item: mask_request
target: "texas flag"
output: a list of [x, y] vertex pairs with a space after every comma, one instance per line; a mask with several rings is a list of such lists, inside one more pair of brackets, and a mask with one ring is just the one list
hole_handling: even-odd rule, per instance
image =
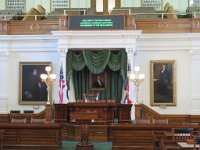
[[61, 62], [60, 72], [59, 85], [59, 103], [62, 104], [63, 103], [64, 95], [65, 82], [63, 72], [63, 67]]

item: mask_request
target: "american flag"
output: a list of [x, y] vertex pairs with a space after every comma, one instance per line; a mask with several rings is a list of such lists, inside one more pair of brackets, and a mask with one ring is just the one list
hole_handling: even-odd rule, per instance
[[59, 85], [59, 100], [60, 98], [59, 103], [62, 104], [63, 103], [64, 95], [65, 82], [63, 72], [63, 67], [61, 62], [60, 74]]
[[125, 88], [126, 92], [126, 96], [127, 104], [131, 104], [132, 103], [130, 97], [132, 96], [130, 94], [131, 90], [130, 92], [131, 87], [130, 83], [130, 79], [129, 79], [131, 71], [131, 65], [130, 60], [128, 60], [127, 69], [127, 70], [129, 77], [128, 75], [127, 80]]

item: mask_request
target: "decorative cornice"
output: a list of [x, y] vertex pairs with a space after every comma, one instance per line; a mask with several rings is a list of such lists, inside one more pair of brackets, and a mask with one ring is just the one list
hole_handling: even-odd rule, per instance
[[58, 45], [59, 49], [74, 48], [135, 48], [136, 46], [136, 40], [141, 33], [141, 31], [132, 30], [134, 31], [128, 30], [120, 30], [112, 31], [108, 30], [110, 31], [52, 31], [52, 34], [58, 38]]
[[0, 49], [10, 50], [9, 51], [9, 52], [16, 51], [14, 52], [24, 51], [28, 52], [35, 51], [57, 51], [57, 40], [54, 36], [50, 35], [0, 35]]
[[4, 94], [0, 94], [0, 99], [2, 100], [3, 99], [7, 99], [8, 97], [8, 95]]
[[200, 49], [197, 50], [193, 49], [194, 50], [190, 50], [189, 53], [192, 55], [200, 55]]
[[0, 51], [0, 57], [5, 56], [3, 57], [7, 56], [5, 57], [9, 56], [9, 52], [7, 51]]
[[141, 34], [137, 40], [137, 46], [138, 50], [143, 50], [148, 51], [146, 50], [153, 51], [158, 50], [158, 51], [162, 50], [175, 51], [189, 51], [192, 49], [196, 49], [194, 50], [200, 49], [200, 45], [199, 42], [200, 38], [200, 34], [198, 33], [178, 33], [174, 34]]

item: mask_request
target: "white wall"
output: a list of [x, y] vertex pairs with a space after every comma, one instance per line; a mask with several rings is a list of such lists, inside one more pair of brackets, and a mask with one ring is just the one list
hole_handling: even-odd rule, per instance
[[[33, 110], [33, 105], [19, 105], [18, 100], [19, 102], [19, 62], [52, 62], [53, 71], [59, 78], [60, 59], [59, 54], [57, 48], [57, 40], [51, 36], [43, 35], [39, 36], [35, 35], [31, 36], [31, 35], [24, 36], [24, 35], [17, 36], [13, 35], [14, 36], [1, 35], [0, 38], [0, 65], [2, 70], [0, 73], [1, 78], [0, 91], [0, 113], [7, 113], [11, 110]], [[53, 89], [52, 98], [53, 101], [58, 101], [58, 78], [53, 84], [52, 91]], [[40, 105], [39, 108], [34, 110], [35, 113], [41, 112], [45, 108], [44, 105]], [[5, 56], [7, 52], [9, 55]]]
[[[71, 40], [66, 42], [65, 39], [62, 39], [64, 43], [59, 43], [68, 46], [73, 46], [76, 48], [80, 48], [88, 45], [92, 48], [100, 46], [106, 48], [118, 47], [122, 48], [121, 46], [128, 48], [133, 47], [134, 51], [134, 45], [137, 49], [137, 55], [135, 59], [135, 64], [140, 66], [141, 70], [146, 76], [145, 81], [141, 84], [139, 94], [139, 100], [156, 111], [162, 114], [200, 114], [200, 97], [199, 92], [200, 78], [198, 78], [200, 75], [200, 34], [196, 33], [192, 34], [185, 33], [179, 34], [139, 34], [137, 41], [134, 42], [128, 38], [133, 36], [121, 36], [123, 31], [95, 31], [96, 36], [100, 35], [99, 38], [83, 38], [89, 36], [94, 36], [93, 33], [85, 34], [86, 31], [76, 31], [79, 38], [68, 38]], [[60, 58], [57, 45], [57, 39], [52, 35], [0, 35], [0, 65], [1, 69], [0, 76], [0, 113], [6, 113], [13, 109], [18, 109], [22, 110], [33, 109], [33, 105], [18, 105], [19, 79], [19, 62], [44, 62], [51, 61], [53, 65], [53, 72], [57, 74], [57, 79], [53, 84], [53, 98], [58, 104], [58, 83], [60, 64]], [[150, 60], [176, 60], [176, 62], [177, 106], [169, 106], [165, 109], [161, 108], [158, 106], [150, 106]], [[74, 95], [73, 84], [71, 84], [70, 93], [70, 100], [74, 100]], [[75, 31], [57, 31], [61, 34], [74, 35]], [[115, 37], [126, 37], [121, 45]], [[34, 112], [39, 112], [44, 109], [44, 106], [39, 106], [41, 107]], [[105, 35], [109, 33], [112, 34], [113, 38]], [[103, 45], [100, 42], [108, 43]], [[128, 31], [132, 33], [137, 31]], [[78, 40], [80, 44], [76, 44]], [[106, 36], [101, 36], [102, 34]]]
[[[144, 104], [150, 107], [156, 111], [162, 114], [191, 114], [190, 105], [190, 56], [188, 52], [189, 51], [175, 51], [177, 50], [171, 51], [166, 51], [168, 50], [162, 51], [152, 51], [151, 49], [148, 51], [139, 51], [136, 57], [136, 65], [140, 66], [141, 70], [140, 72], [145, 74], [145, 80], [141, 83], [139, 95], [139, 99], [142, 100]], [[164, 109], [158, 106], [150, 106], [150, 61], [152, 60], [176, 60], [176, 74], [177, 94], [177, 106], [169, 106]]]

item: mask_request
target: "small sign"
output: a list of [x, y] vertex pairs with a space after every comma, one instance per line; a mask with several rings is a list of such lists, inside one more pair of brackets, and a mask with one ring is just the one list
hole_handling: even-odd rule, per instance
[[69, 30], [124, 30], [125, 26], [124, 19], [125, 21], [125, 17], [122, 15], [119, 16], [115, 15], [110, 15], [108, 16], [69, 16]]

